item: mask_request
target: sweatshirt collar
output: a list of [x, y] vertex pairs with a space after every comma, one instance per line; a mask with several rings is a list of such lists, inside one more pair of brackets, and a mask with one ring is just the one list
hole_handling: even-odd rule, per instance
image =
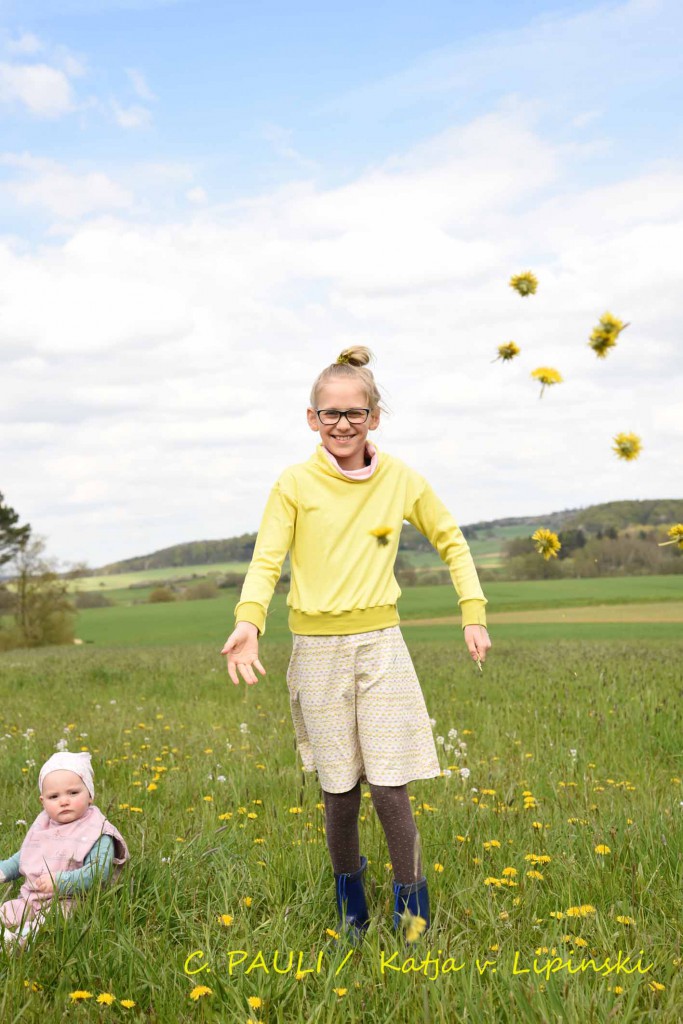
[[[326, 449], [322, 443], [318, 443], [312, 459], [316, 464], [326, 475], [351, 481], [360, 484], [371, 477], [354, 478], [343, 471], [332, 454]], [[374, 442], [366, 442], [366, 445], [373, 449], [372, 460], [375, 464], [375, 473], [379, 467], [381, 457], [377, 446]]]

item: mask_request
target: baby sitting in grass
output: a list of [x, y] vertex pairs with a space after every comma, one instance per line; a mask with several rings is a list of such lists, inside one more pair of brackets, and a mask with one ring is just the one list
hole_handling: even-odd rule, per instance
[[90, 753], [55, 753], [43, 766], [39, 776], [40, 799], [43, 809], [31, 826], [18, 852], [8, 860], [0, 861], [0, 882], [10, 882], [21, 877], [25, 879], [18, 896], [0, 905], [0, 923], [6, 943], [18, 940], [23, 946], [28, 937], [37, 930], [55, 895], [65, 916], [72, 909], [74, 897], [88, 891], [97, 880], [104, 882], [130, 858], [127, 846], [119, 832], [93, 803], [94, 783]]

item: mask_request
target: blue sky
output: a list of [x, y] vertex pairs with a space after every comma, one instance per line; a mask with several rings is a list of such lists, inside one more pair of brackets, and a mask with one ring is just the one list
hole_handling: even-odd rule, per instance
[[[5, 398], [0, 416], [1, 488], [58, 557], [99, 563], [184, 540], [231, 535], [256, 527], [268, 488], [282, 467], [282, 433], [292, 460], [305, 458], [313, 442], [301, 414], [312, 378], [351, 340], [371, 344], [394, 411], [377, 440], [424, 471], [463, 522], [634, 497], [675, 496], [680, 473], [679, 266], [683, 210], [680, 46], [683, 8], [672, 0], [589, 3], [277, 3], [11, 0], [0, 4], [0, 362]], [[605, 308], [632, 322], [617, 350], [600, 366], [584, 346], [591, 328]], [[627, 428], [642, 431], [645, 450], [637, 464], [621, 465], [610, 454], [610, 434]], [[538, 363], [557, 365], [567, 380], [539, 403], [527, 379]], [[538, 296], [522, 301], [506, 287], [509, 275], [532, 265], [541, 280]], [[497, 344], [513, 338], [524, 348], [518, 366], [490, 365]]]

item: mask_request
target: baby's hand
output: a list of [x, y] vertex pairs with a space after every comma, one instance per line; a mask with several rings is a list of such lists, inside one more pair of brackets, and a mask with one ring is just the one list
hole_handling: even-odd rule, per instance
[[49, 874], [43, 874], [33, 882], [33, 887], [34, 891], [48, 895], [52, 894], [54, 891], [54, 884], [52, 879]]

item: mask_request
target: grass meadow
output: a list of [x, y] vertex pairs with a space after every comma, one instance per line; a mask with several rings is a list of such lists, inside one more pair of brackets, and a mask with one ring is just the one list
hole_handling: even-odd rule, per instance
[[[443, 776], [411, 785], [432, 904], [432, 929], [409, 945], [391, 929], [391, 870], [381, 828], [367, 796], [361, 808], [361, 849], [370, 861], [367, 878], [372, 920], [366, 941], [357, 949], [335, 944], [334, 884], [325, 842], [320, 789], [314, 776], [304, 776], [296, 760], [285, 678], [289, 648], [280, 597], [260, 650], [269, 674], [254, 687], [231, 685], [218, 652], [228, 630], [230, 598], [225, 597], [220, 615], [213, 600], [84, 612], [78, 630], [97, 642], [73, 648], [10, 652], [0, 656], [2, 859], [15, 853], [38, 810], [37, 771], [61, 738], [94, 754], [97, 805], [121, 828], [133, 858], [117, 884], [86, 898], [66, 922], [55, 912], [26, 951], [0, 955], [0, 1019], [4, 1023], [32, 1021], [279, 1021], [460, 1022], [680, 1022], [683, 1018], [683, 640], [677, 623], [492, 625], [494, 649], [481, 675], [468, 659], [457, 628], [438, 626], [404, 628], [433, 718]], [[404, 596], [422, 615], [438, 613], [440, 588], [421, 588]], [[665, 599], [658, 588], [633, 580], [639, 602]], [[147, 629], [146, 642], [116, 615], [133, 611]], [[193, 641], [186, 617], [203, 614], [210, 630]], [[525, 586], [514, 584], [507, 596], [517, 606]], [[111, 1005], [96, 1002], [102, 994], [116, 997]]]

